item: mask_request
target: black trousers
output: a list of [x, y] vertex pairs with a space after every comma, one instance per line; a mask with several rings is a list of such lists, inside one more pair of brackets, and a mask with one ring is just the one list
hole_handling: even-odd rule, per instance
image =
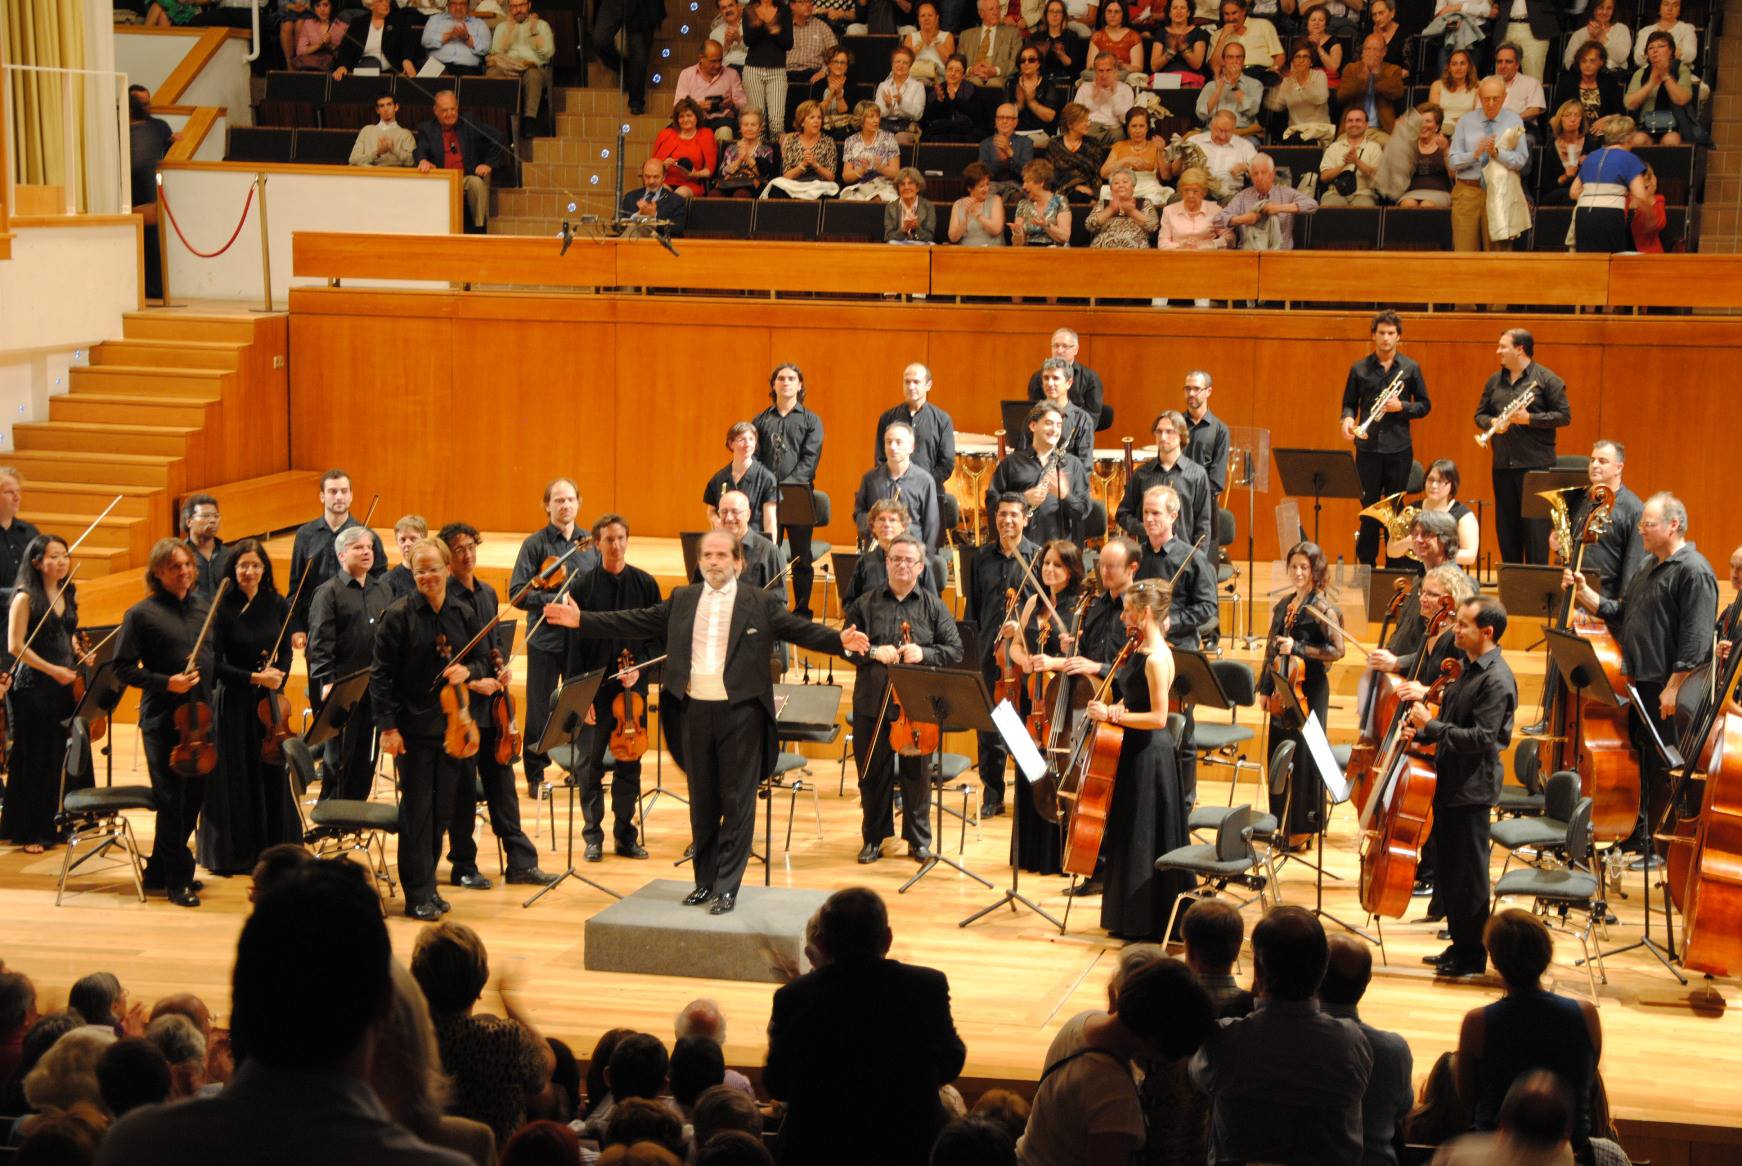
[[1481, 804], [1450, 806], [1435, 804], [1433, 833], [1438, 867], [1436, 883], [1444, 908], [1454, 958], [1463, 964], [1486, 967], [1486, 954], [1482, 944], [1482, 931], [1489, 914], [1490, 900], [1489, 868], [1491, 807]]
[[[1382, 497], [1407, 489], [1413, 458], [1412, 449], [1393, 453], [1357, 451], [1354, 456], [1362, 490], [1361, 500], [1363, 507], [1374, 504]], [[1360, 564], [1371, 566], [1376, 563], [1383, 528], [1376, 519], [1362, 517], [1356, 544], [1356, 557]]]
[[406, 738], [406, 751], [399, 759], [400, 784], [398, 869], [406, 904], [412, 906], [434, 899], [437, 889], [435, 871], [444, 826], [452, 814], [456, 789], [462, 778], [463, 762], [446, 754], [439, 738]]
[[492, 831], [503, 846], [510, 872], [537, 866], [537, 850], [522, 828], [512, 765], [498, 763], [494, 753], [500, 736], [493, 726], [480, 721], [480, 749], [474, 757], [464, 761], [455, 788], [449, 827], [449, 861], [455, 874], [477, 873], [476, 806], [481, 799], [486, 805]]
[[758, 786], [763, 776], [765, 713], [755, 701], [709, 701], [688, 699], [683, 720], [696, 884], [721, 894], [738, 892], [751, 851], [754, 837]]
[[894, 834], [893, 804], [895, 784], [900, 783], [903, 808], [902, 838], [913, 847], [930, 847], [932, 839], [928, 817], [930, 805], [929, 757], [899, 755], [888, 746], [888, 727], [894, 716], [886, 716], [880, 723], [875, 714], [854, 714], [854, 737], [860, 768], [859, 785], [862, 814], [862, 840], [866, 843], [880, 843]]
[[[1005, 771], [1009, 753], [1001, 737], [996, 733], [976, 732], [978, 771], [982, 789], [981, 808], [1003, 805], [1005, 800]], [[992, 691], [999, 678], [997, 668], [987, 669], [982, 668], [982, 672], [988, 691]]]
[[1197, 771], [1198, 761], [1195, 747], [1194, 726], [1194, 706], [1187, 706], [1183, 711], [1184, 725], [1177, 748], [1177, 759], [1176, 764], [1182, 797], [1182, 803], [1188, 815], [1195, 806], [1197, 799]]
[[[588, 845], [603, 844], [604, 787], [605, 775], [603, 757], [617, 720], [611, 710], [612, 699], [620, 690], [614, 687], [612, 692], [601, 691], [594, 703], [595, 724], [587, 728], [581, 737], [579, 766], [575, 775], [583, 818], [583, 840]], [[640, 794], [642, 763], [638, 760], [633, 762], [615, 761], [610, 773], [614, 844], [618, 847], [634, 846], [638, 840], [635, 818]]]
[[203, 803], [206, 777], [186, 778], [175, 772], [170, 766], [170, 753], [180, 738], [173, 728], [143, 732], [143, 743], [150, 784], [157, 802], [153, 844], [146, 872], [169, 888], [187, 886], [195, 876], [195, 860], [189, 845]]
[[530, 792], [541, 782], [549, 761], [547, 755], [536, 752], [536, 746], [544, 733], [552, 705], [552, 695], [562, 677], [564, 652], [528, 646], [526, 653], [526, 682], [523, 715], [523, 771]]
[[1495, 531], [1502, 562], [1515, 563], [1547, 564], [1549, 524], [1547, 519], [1525, 519], [1522, 515], [1525, 475], [1533, 470], [1528, 468], [1495, 469], [1491, 472], [1495, 498]]
[[327, 778], [323, 782], [319, 800], [338, 798], [349, 800], [367, 800], [373, 787], [374, 771], [374, 728], [368, 713], [368, 699], [365, 695], [352, 709], [340, 732], [323, 746]]
[[[651, 44], [651, 32], [637, 27], [626, 19], [633, 0], [600, 0], [595, 16], [593, 46], [596, 57], [609, 68], [620, 73], [623, 90], [631, 104], [638, 107], [644, 104]], [[625, 51], [621, 56], [615, 48], [615, 37], [620, 29], [624, 33]]]
[[[1670, 794], [1670, 771], [1656, 743], [1659, 738], [1666, 744], [1676, 743], [1674, 726], [1659, 715], [1659, 703], [1665, 684], [1659, 681], [1642, 681], [1634, 684], [1639, 700], [1631, 706], [1628, 720], [1630, 740], [1639, 759], [1640, 787], [1640, 810], [1634, 833], [1634, 840], [1646, 839], [1654, 823], [1660, 820]], [[1647, 714], [1658, 732], [1656, 740], [1641, 718]]]
[[812, 550], [813, 527], [782, 525], [778, 533], [789, 542], [792, 564], [789, 574], [792, 583], [794, 612], [806, 616], [811, 614], [810, 600], [814, 579], [814, 560]]

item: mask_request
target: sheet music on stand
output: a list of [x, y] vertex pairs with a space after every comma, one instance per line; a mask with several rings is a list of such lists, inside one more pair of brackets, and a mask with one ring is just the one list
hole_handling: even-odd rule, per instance
[[1229, 431], [1230, 469], [1229, 481], [1243, 488], [1249, 487], [1256, 493], [1267, 493], [1270, 488], [1270, 429], [1246, 426], [1230, 426]]

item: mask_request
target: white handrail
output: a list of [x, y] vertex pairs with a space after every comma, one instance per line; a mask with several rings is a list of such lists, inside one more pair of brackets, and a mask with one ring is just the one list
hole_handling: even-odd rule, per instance
[[[80, 152], [74, 83], [77, 78], [102, 78], [111, 82], [109, 95], [114, 113], [116, 171], [114, 196], [118, 213], [131, 213], [130, 169], [131, 165], [126, 73], [115, 71], [0, 63], [0, 120], [11, 125], [11, 86], [7, 73], [59, 76], [61, 83], [62, 128], [64, 210], [68, 215], [78, 213], [79, 175], [83, 174], [89, 182], [94, 202], [103, 176], [92, 172], [90, 160], [98, 154], [90, 148]], [[4, 179], [8, 206], [16, 208], [17, 169], [23, 154], [18, 148], [11, 149]], [[100, 110], [104, 99], [99, 87], [91, 109]]]

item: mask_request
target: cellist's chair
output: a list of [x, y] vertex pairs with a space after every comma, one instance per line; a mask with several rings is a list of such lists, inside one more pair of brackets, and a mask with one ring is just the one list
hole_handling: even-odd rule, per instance
[[1535, 862], [1540, 864], [1546, 853], [1567, 851], [1570, 822], [1580, 800], [1580, 775], [1571, 771], [1561, 771], [1550, 776], [1544, 788], [1544, 811], [1540, 816], [1511, 818], [1494, 823], [1490, 833], [1492, 843], [1508, 852], [1500, 874], [1503, 878], [1516, 852], [1526, 850], [1533, 852]]
[[1496, 911], [1501, 898], [1512, 896], [1532, 896], [1538, 914], [1554, 908], [1563, 922], [1575, 907], [1585, 915], [1584, 927], [1574, 933], [1581, 943], [1593, 1001], [1597, 1000], [1597, 973], [1608, 983], [1600, 947], [1594, 950], [1589, 938], [1607, 917], [1607, 904], [1602, 896], [1603, 880], [1597, 868], [1591, 829], [1592, 798], [1580, 798], [1569, 819], [1563, 848], [1570, 859], [1565, 867], [1524, 867], [1502, 875], [1494, 887], [1493, 897]]
[[1194, 720], [1193, 738], [1200, 765], [1210, 766], [1219, 765], [1232, 768], [1228, 805], [1233, 806], [1241, 770], [1251, 771], [1262, 784], [1262, 767], [1248, 759], [1238, 748], [1245, 743], [1256, 739], [1256, 730], [1251, 726], [1237, 723], [1240, 709], [1254, 707], [1256, 703], [1255, 680], [1251, 665], [1235, 660], [1211, 660], [1210, 666], [1220, 686], [1232, 705], [1229, 722], [1212, 721], [1200, 716]]
[[386, 836], [399, 834], [398, 807], [393, 803], [334, 798], [323, 799], [305, 812], [303, 800], [307, 787], [314, 778], [314, 760], [304, 739], [294, 736], [283, 742], [286, 776], [292, 799], [297, 808], [303, 841], [317, 857], [334, 857], [360, 854], [376, 886], [385, 915], [387, 898], [396, 895], [396, 885], [384, 851]]
[[1520, 782], [1520, 786], [1502, 785], [1495, 812], [1502, 817], [1529, 817], [1543, 815], [1545, 805], [1545, 796], [1541, 775], [1540, 741], [1527, 739], [1519, 742], [1514, 752], [1514, 771]]
[[[127, 811], [152, 812], [158, 807], [154, 791], [148, 786], [97, 786], [86, 784], [92, 780], [91, 747], [88, 725], [83, 718], [73, 717], [69, 725], [69, 739], [60, 777], [61, 809], [57, 824], [67, 832], [66, 849], [57, 885], [56, 906], [61, 905], [69, 877], [91, 860], [105, 859], [97, 871], [106, 871], [124, 863], [133, 879], [139, 901], [145, 902], [139, 847], [126, 815]], [[96, 847], [75, 860], [74, 855], [81, 846]], [[121, 858], [109, 858], [111, 851], [121, 851]], [[82, 788], [67, 788], [77, 782]]]
[[1173, 936], [1176, 919], [1190, 903], [1213, 898], [1235, 883], [1255, 893], [1238, 903], [1241, 908], [1256, 900], [1262, 909], [1269, 908], [1266, 893], [1267, 879], [1258, 869], [1265, 860], [1252, 845], [1251, 838], [1254, 816], [1249, 804], [1237, 807], [1220, 823], [1214, 844], [1191, 844], [1168, 851], [1154, 862], [1156, 872], [1184, 871], [1199, 879], [1197, 886], [1176, 896], [1163, 937]]

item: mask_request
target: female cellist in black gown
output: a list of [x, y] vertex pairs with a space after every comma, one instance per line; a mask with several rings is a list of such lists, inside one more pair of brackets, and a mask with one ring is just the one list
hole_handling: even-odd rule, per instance
[[[282, 764], [269, 764], [261, 757], [265, 726], [258, 712], [261, 701], [281, 686], [292, 655], [288, 636], [280, 636], [290, 605], [276, 589], [269, 557], [256, 539], [244, 539], [228, 549], [223, 573], [230, 581], [213, 622], [212, 633], [218, 672], [214, 709], [219, 768], [207, 781], [206, 797], [197, 836], [198, 863], [218, 875], [240, 874], [251, 870], [262, 850], [277, 843], [298, 841], [299, 825]], [[278, 642], [277, 658], [266, 661]]]
[[[1328, 666], [1343, 656], [1343, 635], [1303, 609], [1308, 604], [1340, 626], [1340, 615], [1326, 593], [1327, 562], [1323, 551], [1311, 541], [1303, 541], [1290, 548], [1286, 561], [1290, 591], [1277, 601], [1273, 611], [1268, 644], [1257, 689], [1261, 698], [1276, 692], [1278, 657], [1295, 656], [1304, 666], [1301, 686], [1308, 711], [1315, 714], [1322, 729], [1326, 722], [1329, 700]], [[1324, 826], [1324, 788], [1301, 734], [1302, 724], [1285, 702], [1284, 711], [1270, 716], [1267, 723], [1268, 749], [1271, 755], [1285, 739], [1297, 742], [1290, 790], [1271, 796], [1270, 811], [1281, 819], [1287, 805], [1288, 820], [1282, 823], [1282, 832], [1294, 840], [1317, 831]]]
[[13, 738], [4, 808], [0, 813], [0, 837], [21, 845], [26, 853], [39, 854], [62, 838], [53, 821], [59, 809], [60, 773], [68, 742], [67, 721], [75, 707], [72, 685], [76, 677], [73, 635], [78, 623], [76, 585], [61, 586], [72, 568], [67, 543], [55, 535], [38, 535], [28, 544], [15, 581], [7, 628], [10, 653], [22, 658], [11, 693]]
[[1177, 745], [1167, 727], [1175, 663], [1164, 638], [1172, 589], [1167, 580], [1155, 579], [1136, 582], [1123, 594], [1125, 627], [1138, 635], [1138, 646], [1114, 677], [1114, 704], [1091, 701], [1085, 710], [1089, 719], [1119, 725], [1124, 731], [1102, 849], [1106, 869], [1100, 923], [1113, 937], [1160, 942], [1176, 897], [1193, 885], [1190, 876], [1181, 871], [1157, 872], [1153, 862], [1163, 853], [1188, 844], [1187, 812], [1176, 761]]
[[[1081, 554], [1076, 545], [1068, 540], [1053, 540], [1043, 550], [1038, 575], [1052, 606], [1051, 610], [1025, 585], [1026, 598], [1017, 619], [1005, 623], [1003, 632], [1009, 642], [1011, 658], [1023, 675], [1025, 691], [1031, 686], [1043, 649], [1040, 632], [1046, 628], [1045, 659], [1061, 668], [1069, 652], [1060, 647], [1060, 637], [1069, 633], [1068, 621], [1079, 598], [1085, 574]], [[1019, 847], [1015, 862], [1020, 869], [1042, 874], [1061, 874], [1062, 847], [1059, 826], [1042, 818], [1033, 805], [1032, 786], [1018, 769], [1015, 776], [1014, 813], [1021, 816], [1015, 831]]]

